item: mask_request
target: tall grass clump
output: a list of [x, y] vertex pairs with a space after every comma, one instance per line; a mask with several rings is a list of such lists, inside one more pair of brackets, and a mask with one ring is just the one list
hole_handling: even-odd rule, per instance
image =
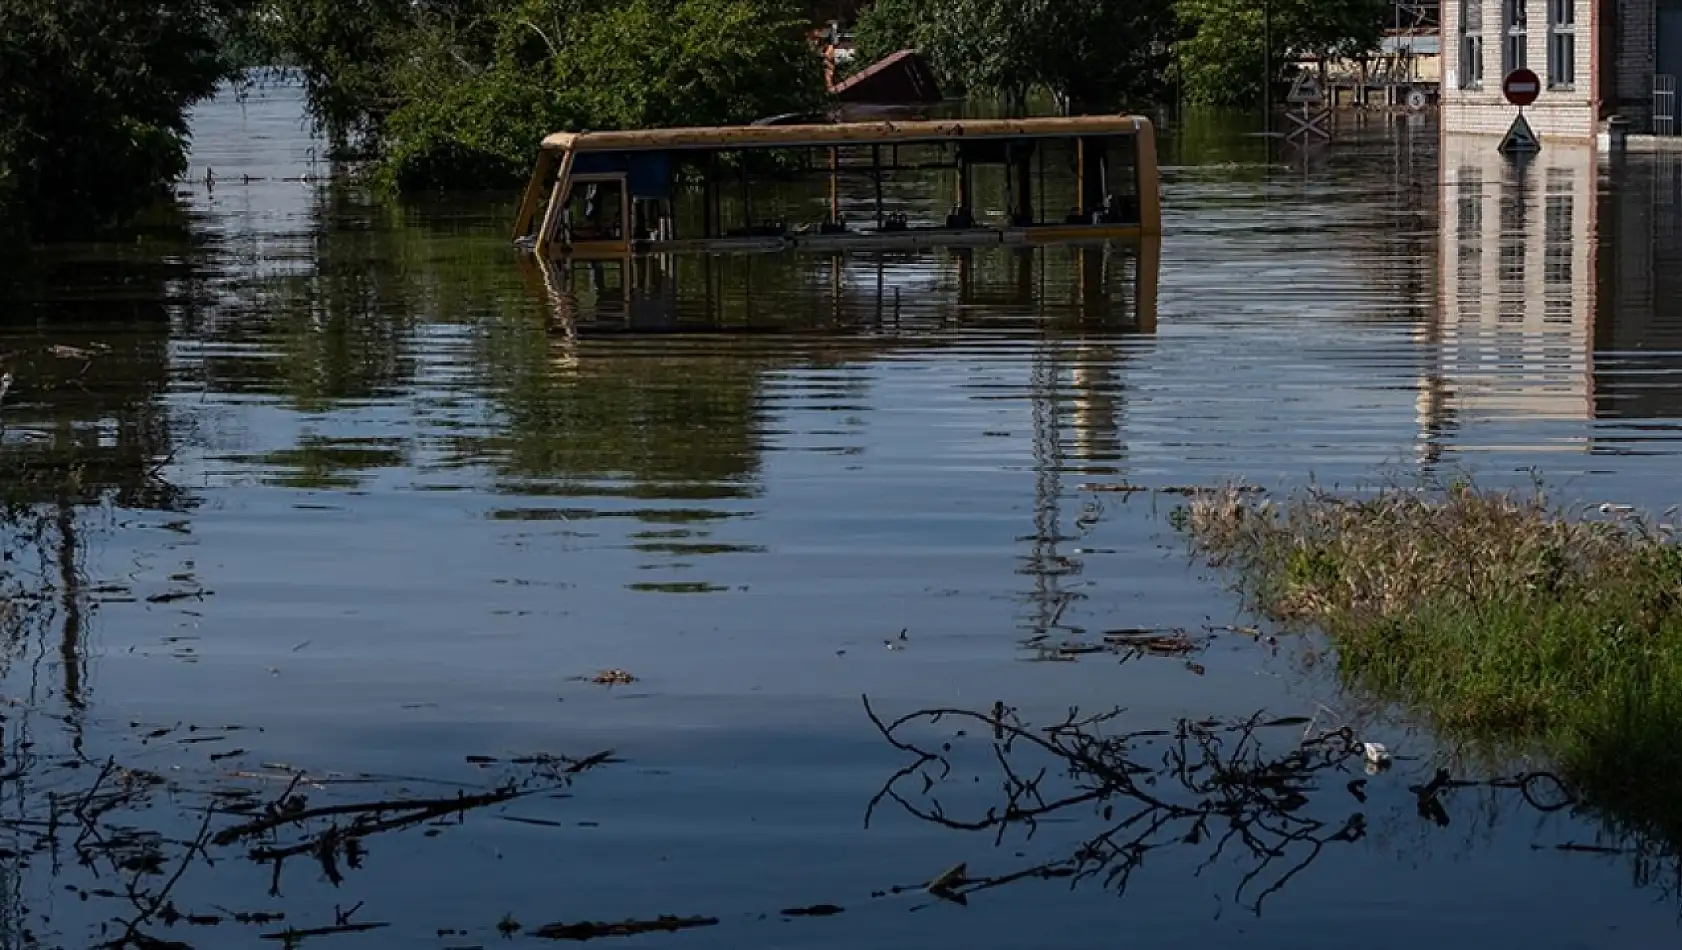
[[1178, 518], [1196, 550], [1212, 565], [1233, 570], [1256, 609], [1274, 620], [1324, 631], [1346, 685], [1417, 711], [1436, 728], [1457, 739], [1482, 740], [1504, 750], [1545, 754], [1595, 802], [1682, 845], [1682, 549], [1667, 528], [1609, 505], [1574, 511], [1555, 505], [1541, 492], [1488, 491], [1460, 485], [1426, 490], [1391, 488], [1356, 497], [1309, 490], [1276, 502], [1224, 490], [1193, 497]]

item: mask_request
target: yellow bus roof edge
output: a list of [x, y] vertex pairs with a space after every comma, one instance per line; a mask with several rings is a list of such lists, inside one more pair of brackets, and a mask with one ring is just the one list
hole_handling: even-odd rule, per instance
[[805, 147], [852, 144], [889, 144], [899, 142], [929, 142], [973, 138], [987, 139], [1092, 134], [1155, 134], [1151, 120], [1136, 114], [1013, 119], [882, 121], [812, 125], [691, 127], [601, 132], [556, 132], [545, 137], [541, 146], [546, 149], [577, 152], [679, 150], [728, 150], [746, 147]]

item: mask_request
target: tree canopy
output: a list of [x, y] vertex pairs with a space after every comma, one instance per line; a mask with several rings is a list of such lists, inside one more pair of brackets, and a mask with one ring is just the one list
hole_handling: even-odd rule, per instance
[[901, 48], [914, 47], [923, 52], [945, 81], [957, 88], [1000, 96], [1020, 106], [1031, 89], [1045, 89], [1069, 106], [1109, 108], [1124, 102], [1157, 98], [1162, 92], [1176, 20], [1170, 0], [911, 0], [878, 0], [859, 20], [855, 39], [859, 58], [866, 63]]
[[501, 187], [527, 171], [537, 142], [549, 131], [747, 122], [767, 115], [813, 108], [824, 96], [821, 60], [806, 35], [807, 23], [796, 0], [430, 0], [274, 0], [277, 20], [273, 35], [279, 56], [304, 74], [313, 114], [337, 145], [374, 156], [382, 179], [402, 189], [438, 187]]
[[1356, 57], [1376, 49], [1383, 34], [1384, 18], [1391, 0], [1205, 0], [1176, 0], [1187, 34], [1176, 49], [1176, 60], [1187, 101], [1217, 105], [1251, 105], [1262, 97], [1261, 77], [1270, 60], [1272, 65], [1271, 81], [1277, 81], [1289, 72], [1294, 57]]
[[0, 239], [17, 241], [82, 237], [123, 222], [164, 194], [186, 169], [189, 107], [213, 94], [236, 67], [227, 53], [249, 10], [250, 0], [204, 0], [183, 4], [172, 0], [8, 0], [0, 5]]
[[1376, 48], [1390, 0], [1013, 0], [879, 0], [859, 18], [856, 39], [859, 60], [865, 63], [904, 47], [921, 49], [944, 80], [958, 88], [998, 95], [1020, 104], [1029, 89], [1043, 89], [1058, 97], [1066, 107], [1107, 109], [1133, 102], [1160, 101], [1176, 73], [1187, 101], [1224, 105], [1248, 104], [1259, 100], [1270, 40], [1275, 82], [1288, 72], [1295, 56], [1356, 56]]
[[[129, 220], [185, 171], [189, 109], [254, 60], [285, 66], [303, 79], [312, 116], [340, 151], [372, 158], [379, 178], [401, 189], [503, 186], [525, 174], [537, 141], [548, 131], [746, 122], [772, 114], [809, 111], [825, 103], [822, 64], [810, 38], [815, 10], [853, 6], [828, 0], [8, 0], [0, 5], [0, 242], [83, 236]], [[949, 87], [1023, 103], [1031, 89], [1050, 92], [1069, 111], [1107, 110], [1162, 101], [1176, 78], [1187, 101], [1245, 105], [1261, 95], [1263, 63], [1270, 55], [1281, 77], [1296, 55], [1352, 56], [1377, 46], [1386, 0], [879, 0], [857, 22], [858, 58], [867, 61], [908, 46], [923, 49]]]

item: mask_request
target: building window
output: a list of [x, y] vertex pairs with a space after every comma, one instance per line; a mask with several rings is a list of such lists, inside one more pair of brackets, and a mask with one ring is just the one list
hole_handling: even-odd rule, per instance
[[1549, 7], [1548, 81], [1549, 88], [1571, 88], [1575, 81], [1575, 0], [1547, 0]]
[[1483, 0], [1461, 0], [1460, 39], [1460, 65], [1459, 86], [1463, 89], [1481, 89], [1483, 84], [1483, 19], [1482, 12]]
[[1504, 5], [1503, 28], [1503, 73], [1507, 74], [1527, 66], [1527, 14], [1528, 0], [1503, 0]]

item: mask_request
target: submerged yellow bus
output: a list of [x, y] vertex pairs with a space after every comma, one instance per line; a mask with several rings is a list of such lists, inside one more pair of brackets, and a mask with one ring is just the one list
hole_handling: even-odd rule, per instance
[[[515, 243], [539, 255], [615, 256], [642, 253], [959, 246], [1153, 238], [1161, 234], [1160, 184], [1153, 124], [1144, 117], [1112, 115], [1016, 119], [887, 121], [682, 128], [611, 132], [560, 132], [546, 137], [514, 222]], [[763, 211], [776, 182], [827, 180], [827, 196]], [[947, 181], [952, 199], [942, 214], [940, 196], [926, 193], [930, 182]], [[908, 171], [923, 190], [904, 188]]]

